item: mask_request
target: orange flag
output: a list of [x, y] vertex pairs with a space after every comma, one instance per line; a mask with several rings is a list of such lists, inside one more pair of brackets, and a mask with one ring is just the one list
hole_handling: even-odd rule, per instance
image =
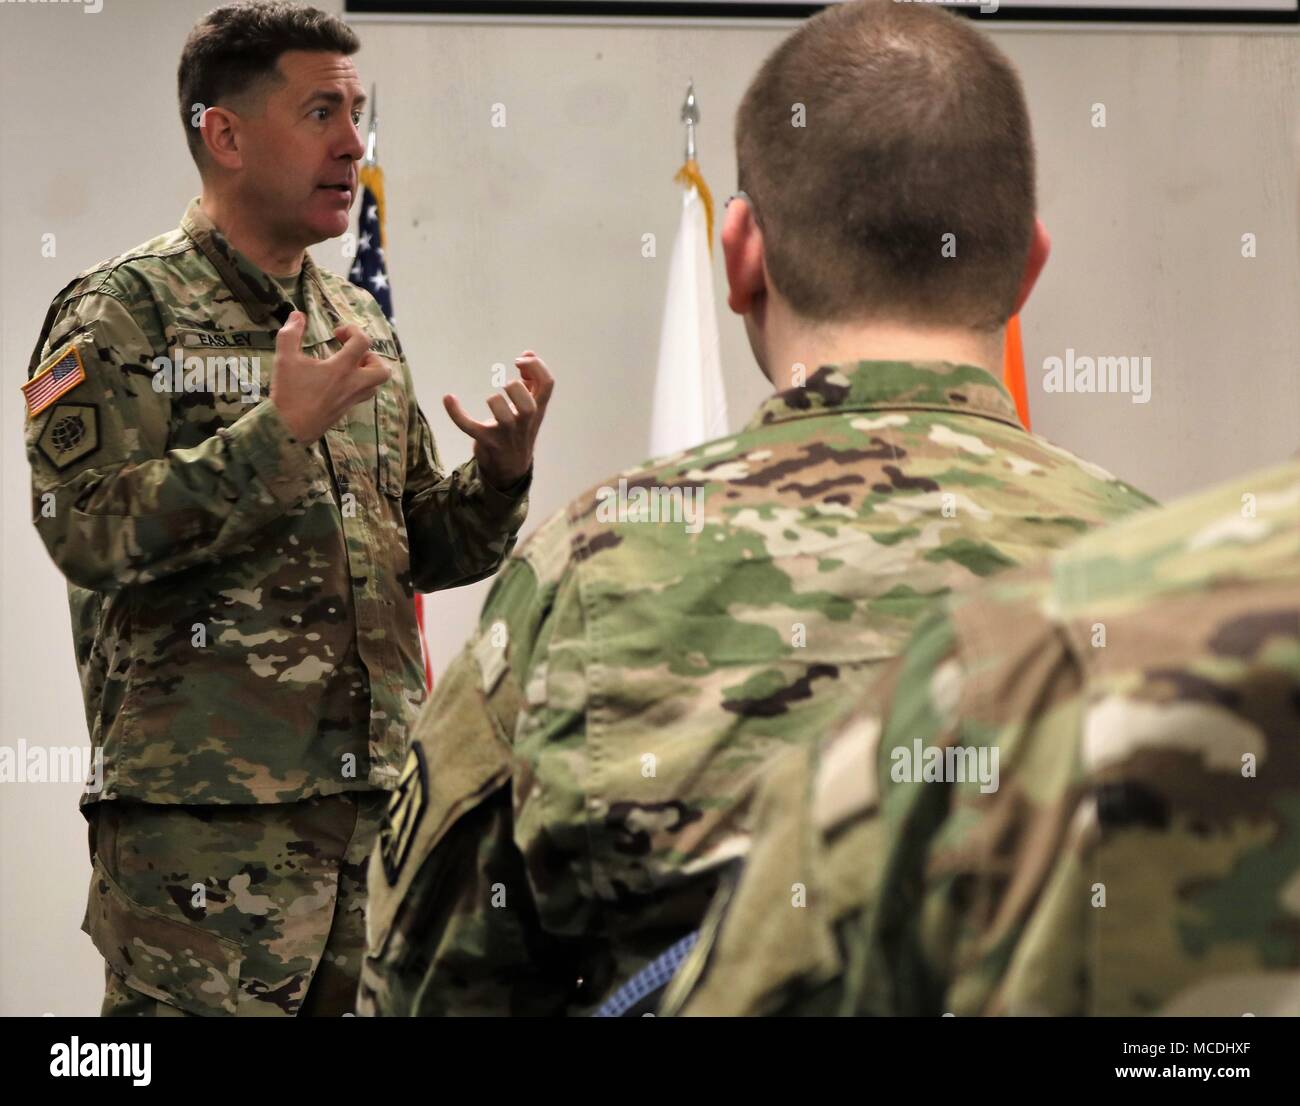
[[1015, 315], [1009, 320], [1006, 332], [1003, 373], [1004, 383], [1015, 403], [1020, 420], [1026, 429], [1030, 429], [1030, 418], [1026, 386], [1023, 351], [1019, 316]]

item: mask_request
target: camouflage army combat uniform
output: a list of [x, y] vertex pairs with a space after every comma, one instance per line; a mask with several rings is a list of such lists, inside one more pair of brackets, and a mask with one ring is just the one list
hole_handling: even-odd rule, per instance
[[737, 796], [770, 753], [824, 731], [868, 672], [897, 653], [919, 613], [945, 590], [1062, 546], [1087, 528], [1149, 505], [1149, 499], [1022, 429], [1002, 385], [983, 369], [940, 363], [863, 362], [821, 367], [805, 384], [768, 399], [741, 433], [623, 474], [550, 519], [501, 570], [473, 638], [425, 709], [372, 866], [368, 954], [359, 1003], [360, 1013], [580, 1013], [698, 924], [722, 867], [744, 847]]
[[[473, 461], [444, 474], [398, 341], [369, 294], [303, 260], [304, 352], [324, 358], [339, 350], [335, 327], [358, 324], [394, 377], [310, 446], [294, 440], [269, 401], [276, 332], [291, 310], [279, 287], [226, 242], [194, 201], [179, 228], [77, 277], [54, 298], [29, 369], [27, 391], [48, 397], [26, 421], [36, 527], [68, 583], [74, 638], [92, 746], [103, 754], [102, 790], [82, 796], [96, 863], [85, 926], [112, 970], [106, 1009], [130, 1008], [143, 994], [193, 1013], [295, 1013], [330, 941], [327, 960], [343, 961], [356, 984], [366, 856], [386, 792], [397, 780], [423, 689], [423, 670], [411, 596], [489, 576], [509, 553], [525, 513], [531, 473], [504, 494], [485, 483]], [[110, 818], [108, 850], [95, 840], [101, 815]]]
[[942, 1014], [1185, 1015], [1300, 1014], [1300, 529], [1300, 464], [1290, 463], [1089, 535], [1045, 565], [1008, 575], [956, 596], [923, 622], [901, 657], [824, 742], [787, 751], [774, 761], [756, 800], [754, 841], [739, 882], [725, 881], [696, 947], [669, 989], [665, 1009], [693, 1014], [829, 1013], [938, 1016]]

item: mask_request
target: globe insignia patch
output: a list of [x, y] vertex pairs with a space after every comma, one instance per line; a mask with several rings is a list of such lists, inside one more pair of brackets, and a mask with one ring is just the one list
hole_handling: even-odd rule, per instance
[[38, 449], [55, 468], [60, 471], [95, 452], [99, 448], [98, 419], [97, 407], [92, 404], [59, 404], [54, 408], [38, 441]]

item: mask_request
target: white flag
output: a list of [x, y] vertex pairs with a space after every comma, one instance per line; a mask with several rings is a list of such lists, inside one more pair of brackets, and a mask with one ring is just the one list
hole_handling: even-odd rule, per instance
[[685, 188], [680, 225], [672, 253], [667, 294], [661, 332], [650, 439], [650, 456], [657, 457], [681, 451], [728, 434], [725, 392], [723, 386], [705, 210], [699, 193], [693, 184]]

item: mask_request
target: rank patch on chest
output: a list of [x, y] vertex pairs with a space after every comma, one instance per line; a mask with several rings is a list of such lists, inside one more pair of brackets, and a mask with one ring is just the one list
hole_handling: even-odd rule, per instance
[[396, 885], [427, 803], [427, 773], [423, 751], [420, 745], [413, 744], [396, 787], [389, 801], [386, 819], [379, 833], [380, 858], [385, 876], [390, 886]]
[[91, 404], [59, 404], [52, 413], [37, 443], [38, 451], [58, 470], [62, 470], [93, 453], [99, 448], [97, 407]]
[[35, 416], [86, 379], [86, 375], [78, 346], [74, 343], [53, 354], [22, 388], [27, 405], [28, 418]]

